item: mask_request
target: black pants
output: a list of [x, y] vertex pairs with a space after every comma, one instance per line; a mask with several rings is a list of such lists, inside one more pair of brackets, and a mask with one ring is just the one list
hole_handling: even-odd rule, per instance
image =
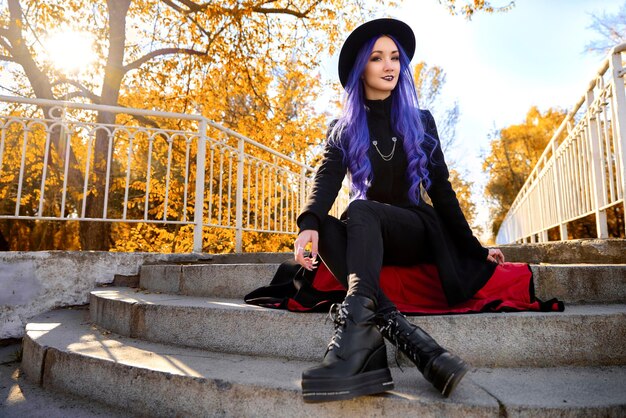
[[383, 265], [399, 265], [406, 266], [431, 261], [433, 258], [427, 246], [424, 224], [419, 215], [410, 210], [374, 201], [356, 200], [349, 204], [347, 211], [347, 219], [342, 221], [328, 215], [320, 227], [318, 251], [322, 260], [340, 283], [348, 290], [348, 294], [355, 294], [367, 297], [377, 302], [378, 311], [383, 313], [395, 309], [395, 306], [382, 291], [379, 284], [380, 272]]

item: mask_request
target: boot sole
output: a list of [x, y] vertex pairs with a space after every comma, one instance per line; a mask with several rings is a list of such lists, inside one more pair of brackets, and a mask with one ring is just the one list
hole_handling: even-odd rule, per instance
[[394, 384], [391, 375], [390, 370], [386, 368], [358, 374], [347, 378], [339, 379], [302, 379], [302, 388], [303, 400], [308, 403], [324, 402], [351, 399], [355, 397], [380, 393], [393, 390]]
[[424, 377], [445, 397], [449, 397], [464, 376], [469, 370], [469, 366], [461, 359], [457, 356], [449, 352], [443, 352], [440, 356], [436, 357], [423, 373]]
[[447, 399], [455, 389], [458, 384], [469, 370], [469, 367], [462, 361], [457, 369], [449, 375], [441, 391], [442, 395]]

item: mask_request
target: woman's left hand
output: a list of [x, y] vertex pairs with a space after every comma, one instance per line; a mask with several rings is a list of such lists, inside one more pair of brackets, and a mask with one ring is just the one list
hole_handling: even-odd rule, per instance
[[489, 253], [487, 257], [487, 260], [493, 262], [500, 264], [500, 263], [504, 263], [505, 259], [503, 253], [498, 249], [489, 249]]

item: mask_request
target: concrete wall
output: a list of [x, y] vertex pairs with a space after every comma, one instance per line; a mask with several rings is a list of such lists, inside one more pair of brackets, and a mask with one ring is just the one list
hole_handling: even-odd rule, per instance
[[88, 303], [90, 290], [99, 285], [113, 282], [114, 274], [129, 275], [138, 275], [140, 266], [145, 263], [180, 261], [195, 257], [190, 254], [131, 253], [95, 252], [43, 251], [45, 252], [0, 252], [0, 339], [19, 338], [24, 335], [24, 327], [31, 317], [58, 307], [76, 305]]

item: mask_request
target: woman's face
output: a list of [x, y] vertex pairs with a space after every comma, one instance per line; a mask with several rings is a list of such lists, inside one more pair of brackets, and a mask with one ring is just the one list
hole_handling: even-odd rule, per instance
[[370, 100], [381, 100], [389, 97], [392, 91], [396, 87], [400, 71], [400, 60], [398, 48], [392, 39], [386, 36], [381, 36], [375, 43], [363, 73], [362, 78], [364, 85], [365, 97]]

